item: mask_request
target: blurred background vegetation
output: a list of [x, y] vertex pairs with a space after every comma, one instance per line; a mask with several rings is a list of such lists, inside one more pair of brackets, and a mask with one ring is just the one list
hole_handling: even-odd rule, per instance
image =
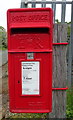
[[66, 110], [66, 114], [67, 118], [73, 118], [73, 88], [72, 88], [68, 90], [67, 91], [67, 101]]
[[4, 29], [1, 25], [0, 28], [0, 49], [5, 50], [7, 47], [7, 33], [5, 29], [5, 27]]

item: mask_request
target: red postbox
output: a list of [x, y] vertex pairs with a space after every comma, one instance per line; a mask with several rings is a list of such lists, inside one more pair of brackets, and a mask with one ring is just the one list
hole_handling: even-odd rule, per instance
[[53, 20], [53, 13], [51, 8], [28, 8], [24, 9], [9, 9], [7, 13], [7, 17], [8, 35], [8, 61], [9, 81], [9, 89], [10, 107], [10, 111], [16, 113], [46, 113], [51, 112], [52, 106], [52, 40]]

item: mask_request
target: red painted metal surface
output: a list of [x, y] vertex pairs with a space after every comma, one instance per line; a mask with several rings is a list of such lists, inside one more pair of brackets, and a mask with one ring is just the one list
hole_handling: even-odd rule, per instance
[[[48, 8], [26, 8], [24, 9], [12, 9], [8, 10], [7, 15], [8, 36], [8, 63], [9, 81], [9, 90], [10, 110], [11, 112], [22, 113], [46, 113], [51, 112], [52, 108], [52, 39], [53, 21], [53, 14], [52, 9]], [[39, 62], [39, 86], [40, 90], [39, 91], [39, 95], [34, 95], [36, 94], [30, 95], [22, 95], [22, 68], [21, 66], [22, 62]], [[30, 53], [28, 52], [33, 52], [35, 58], [27, 60], [27, 53]], [[24, 85], [25, 87], [25, 84]]]

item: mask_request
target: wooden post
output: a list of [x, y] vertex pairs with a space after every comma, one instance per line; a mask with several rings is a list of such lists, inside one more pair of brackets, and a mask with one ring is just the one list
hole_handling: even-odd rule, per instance
[[[63, 45], [65, 44], [61, 45], [53, 45], [53, 80], [52, 84], [53, 88], [66, 88], [67, 80], [67, 68], [66, 57], [67, 49], [67, 45]], [[66, 90], [53, 90], [52, 101], [53, 99], [52, 103], [53, 101], [52, 107], [52, 111], [49, 115], [49, 118], [65, 118], [66, 116]], [[67, 24], [58, 23], [60, 24], [55, 24], [54, 27], [54, 36], [53, 43], [66, 43], [67, 41]]]

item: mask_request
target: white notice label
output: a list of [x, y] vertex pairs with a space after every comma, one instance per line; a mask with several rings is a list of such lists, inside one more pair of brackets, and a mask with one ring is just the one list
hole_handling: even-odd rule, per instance
[[39, 95], [39, 62], [35, 61], [37, 62], [29, 61], [31, 62], [22, 62], [22, 95]]

